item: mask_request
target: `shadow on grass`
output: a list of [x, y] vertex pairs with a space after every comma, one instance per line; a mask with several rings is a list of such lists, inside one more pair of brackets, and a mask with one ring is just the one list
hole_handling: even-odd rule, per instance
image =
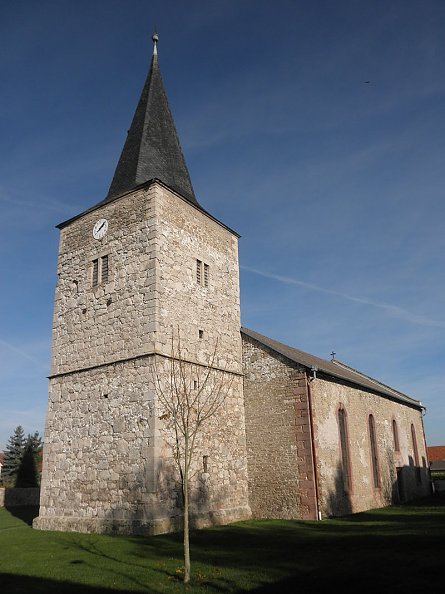
[[35, 506], [5, 506], [8, 512], [13, 516], [21, 520], [30, 526], [32, 526], [33, 521], [39, 514], [39, 505]]
[[[133, 584], [138, 588], [142, 588], [144, 592], [151, 592], [151, 590], [147, 590], [146, 580], [140, 579], [140, 574], [142, 568], [146, 574], [150, 571], [157, 571], [151, 565], [151, 559], [146, 562], [142, 559], [132, 560], [132, 556], [128, 557], [123, 556], [119, 546], [109, 548], [111, 541], [107, 541], [108, 547], [104, 543], [105, 541], [99, 536], [96, 540], [95, 535], [84, 536], [84, 534], [72, 533], [62, 533], [58, 538], [59, 542], [65, 549], [74, 551], [81, 559], [76, 559], [69, 561], [73, 565], [83, 565], [86, 572], [93, 573], [99, 566], [106, 567], [106, 574], [127, 580]], [[119, 539], [122, 544], [128, 540], [127, 537], [114, 535], [108, 538], [115, 539]], [[155, 557], [155, 552], [150, 552], [150, 557]], [[177, 553], [177, 547], [174, 551]], [[167, 550], [164, 555], [167, 556]]]
[[437, 493], [428, 497], [402, 504], [355, 514], [339, 519], [340, 522], [344, 522], [350, 524], [360, 524], [364, 522], [375, 525], [379, 523], [386, 526], [388, 530], [394, 530], [397, 524], [402, 528], [420, 529], [423, 525], [425, 529], [433, 529], [442, 526], [436, 524], [437, 517], [445, 517], [445, 493]]
[[[125, 590], [94, 587], [82, 584], [65, 582], [43, 578], [32, 577], [6, 573], [0, 573], [1, 591], [10, 594], [81, 594], [129, 594], [130, 590]], [[151, 590], [145, 589], [146, 594], [152, 594]]]
[[[443, 559], [445, 552], [445, 499], [435, 496], [418, 502], [322, 522], [279, 521], [271, 520], [248, 522], [193, 532], [191, 536], [192, 573], [195, 585], [201, 585], [213, 591], [241, 592], [239, 582], [248, 584], [247, 590], [260, 594], [295, 591], [320, 592], [337, 588], [347, 592], [357, 591], [357, 584], [362, 584], [361, 590], [371, 583], [374, 590], [397, 592], [423, 591], [427, 584], [429, 592], [443, 591]], [[141, 557], [152, 555], [155, 548], [158, 556], [166, 554], [173, 541], [173, 536], [159, 536], [154, 539], [134, 539]], [[165, 566], [164, 573], [172, 578], [171, 570]]]
[[[286, 593], [298, 591], [311, 593], [340, 589], [344, 592], [356, 592], [358, 583], [362, 591], [372, 584], [373, 590], [385, 592], [423, 592], [426, 586], [429, 592], [443, 591], [443, 560], [445, 553], [445, 498], [435, 496], [418, 502], [320, 522], [267, 520], [246, 522], [191, 532], [192, 578], [191, 588], [201, 592], [254, 592], [258, 594]], [[181, 533], [151, 537], [100, 536], [71, 533], [59, 533], [54, 535], [72, 567], [79, 567], [82, 576], [102, 571], [115, 580], [122, 578], [130, 582], [122, 586], [149, 593], [175, 591], [181, 578], [178, 568], [182, 566]], [[25, 578], [0, 574], [1, 589], [9, 594], [72, 593], [101, 594], [111, 590], [49, 580]], [[112, 590], [118, 594], [126, 590]]]

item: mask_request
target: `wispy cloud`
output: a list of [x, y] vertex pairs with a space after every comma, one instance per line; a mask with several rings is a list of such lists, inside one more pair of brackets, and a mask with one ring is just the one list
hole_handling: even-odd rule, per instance
[[0, 339], [0, 346], [17, 355], [42, 367], [41, 361], [31, 355], [24, 350], [4, 340]]
[[425, 316], [419, 315], [397, 306], [373, 300], [363, 297], [359, 297], [310, 283], [291, 277], [279, 275], [260, 270], [249, 266], [241, 265], [240, 268], [248, 272], [285, 284], [298, 286], [308, 290], [326, 294], [333, 295], [341, 299], [379, 309], [394, 317], [404, 320], [413, 324], [430, 327], [445, 328], [445, 321], [432, 319]]
[[[7, 195], [2, 194], [0, 189], [0, 201], [6, 204], [10, 204], [17, 207], [23, 207], [35, 209], [36, 205], [35, 197], [31, 200], [17, 198]], [[70, 204], [55, 200], [54, 199], [40, 198], [39, 201], [39, 208], [46, 208], [50, 210], [66, 211], [70, 208]]]

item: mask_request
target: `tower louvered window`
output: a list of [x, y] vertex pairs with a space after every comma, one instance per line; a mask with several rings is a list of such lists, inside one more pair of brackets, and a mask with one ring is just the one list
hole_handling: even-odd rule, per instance
[[210, 270], [209, 265], [198, 259], [196, 261], [196, 281], [198, 285], [208, 288], [209, 284], [210, 274]]
[[92, 287], [95, 288], [102, 284], [106, 284], [109, 280], [109, 255], [105, 255], [95, 259], [92, 262], [92, 274], [91, 279]]
[[98, 259], [94, 259], [92, 265], [93, 263], [92, 274], [92, 286], [95, 287], [98, 285], [98, 281], [99, 261]]
[[109, 269], [108, 260], [108, 255], [106, 255], [101, 257], [101, 279], [102, 283], [104, 283], [108, 282]]

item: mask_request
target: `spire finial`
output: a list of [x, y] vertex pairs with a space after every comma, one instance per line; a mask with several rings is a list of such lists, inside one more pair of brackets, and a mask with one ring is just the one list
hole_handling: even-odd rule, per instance
[[152, 38], [154, 46], [153, 49], [153, 55], [157, 55], [157, 44], [159, 37], [156, 31], [156, 26], [153, 34], [152, 37]]
[[194, 205], [199, 206], [195, 196], [188, 171], [181, 148], [163, 84], [157, 57], [157, 48], [158, 36], [155, 25], [152, 31], [152, 39], [154, 46], [147, 77], [138, 102], [128, 134], [126, 139], [108, 192], [107, 199], [116, 197], [152, 180], [158, 180]]

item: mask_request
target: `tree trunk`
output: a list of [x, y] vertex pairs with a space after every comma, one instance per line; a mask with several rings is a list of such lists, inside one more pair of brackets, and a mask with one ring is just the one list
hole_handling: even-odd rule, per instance
[[184, 583], [188, 583], [190, 580], [190, 559], [189, 536], [189, 504], [188, 481], [188, 470], [186, 467], [184, 474], [183, 494], [184, 502], [183, 538], [184, 552]]

